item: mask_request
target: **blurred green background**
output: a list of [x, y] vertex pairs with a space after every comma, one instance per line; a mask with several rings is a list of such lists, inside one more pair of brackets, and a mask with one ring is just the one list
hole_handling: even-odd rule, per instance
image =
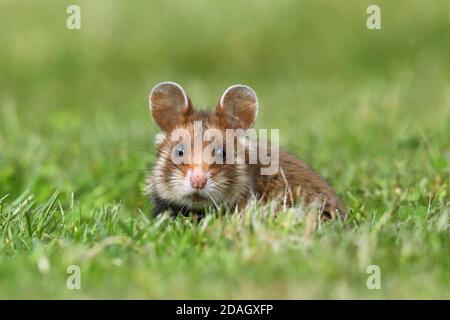
[[[46, 257], [64, 280], [65, 260], [74, 262], [73, 252], [87, 250], [104, 237], [124, 233], [116, 223], [107, 232], [88, 239], [65, 232], [83, 224], [61, 225], [35, 234], [13, 208], [27, 196], [33, 196], [36, 206], [49, 200], [57, 190], [61, 208], [77, 206], [80, 217], [109, 206], [121, 205], [120, 218], [123, 224], [130, 223], [142, 212], [147, 214], [152, 210], [142, 192], [145, 173], [154, 161], [153, 140], [156, 130], [148, 111], [148, 93], [156, 83], [169, 80], [182, 84], [198, 108], [213, 108], [224, 90], [231, 84], [244, 83], [255, 89], [261, 101], [257, 128], [279, 128], [282, 145], [308, 162], [332, 183], [351, 209], [351, 227], [368, 226], [353, 231], [332, 229], [318, 238], [315, 248], [320, 252], [324, 243], [348, 239], [338, 258], [329, 247], [319, 256], [308, 256], [305, 252], [272, 266], [278, 257], [275, 249], [262, 258], [248, 262], [242, 252], [230, 253], [240, 242], [223, 247], [220, 241], [199, 253], [197, 238], [190, 238], [179, 248], [179, 230], [172, 231], [172, 242], [158, 242], [162, 249], [193, 250], [198, 256], [231, 264], [226, 274], [192, 258], [176, 254], [146, 262], [145, 253], [126, 260], [127, 246], [91, 262], [91, 279], [101, 279], [100, 271], [111, 272], [108, 260], [123, 259], [124, 272], [114, 285], [84, 291], [79, 297], [120, 297], [120, 293], [134, 297], [178, 297], [206, 297], [209, 279], [222, 279], [222, 288], [210, 297], [344, 297], [373, 297], [347, 268], [360, 253], [345, 249], [358, 247], [365, 240], [374, 242], [371, 254], [392, 266], [391, 288], [404, 288], [385, 292], [374, 297], [449, 297], [448, 256], [448, 216], [448, 160], [450, 149], [450, 1], [440, 1], [255, 1], [124, 1], [112, 0], [82, 1], [26, 1], [0, 0], [0, 194], [2, 213], [0, 222], [2, 237], [0, 260], [0, 296], [35, 297], [41, 292], [45, 297], [73, 297], [54, 280], [46, 278], [36, 268], [35, 257]], [[382, 245], [365, 237], [384, 212], [390, 212], [391, 228]], [[366, 9], [371, 3], [381, 6], [382, 30], [368, 30]], [[81, 7], [81, 30], [66, 29], [67, 6], [76, 3]], [[242, 281], [231, 281], [233, 272], [249, 265], [256, 268], [253, 275], [243, 275]], [[150, 273], [162, 283], [159, 289], [140, 287]], [[180, 268], [187, 262], [198, 263], [195, 277]], [[196, 288], [195, 293], [170, 287], [175, 281]], [[302, 279], [317, 291], [302, 292], [295, 279]], [[267, 232], [283, 238], [280, 227], [266, 225]], [[407, 236], [402, 239], [397, 222], [409, 225]], [[314, 279], [319, 279], [326, 273], [329, 285], [315, 286]], [[135, 270], [145, 272], [132, 279], [125, 276]], [[292, 263], [301, 263], [296, 271], [284, 269]], [[304, 227], [301, 222], [290, 230], [294, 234]], [[433, 226], [434, 217], [441, 222], [439, 232]], [[263, 244], [255, 240], [251, 249], [259, 250]], [[315, 259], [309, 267], [301, 264], [304, 259]], [[331, 260], [338, 264], [333, 270], [326, 266]], [[157, 274], [164, 266], [171, 274]], [[424, 286], [430, 290], [423, 293], [414, 290]], [[238, 289], [232, 293], [226, 289], [228, 284]], [[262, 294], [270, 286], [272, 293]], [[39, 290], [30, 289], [37, 282]], [[62, 252], [69, 257], [59, 259]]]

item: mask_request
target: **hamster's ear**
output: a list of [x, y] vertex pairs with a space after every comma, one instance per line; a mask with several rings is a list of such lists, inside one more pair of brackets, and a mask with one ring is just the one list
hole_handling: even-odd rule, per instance
[[216, 111], [216, 116], [225, 122], [226, 127], [235, 129], [238, 128], [247, 129], [253, 126], [257, 116], [258, 110], [258, 99], [256, 94], [250, 87], [243, 85], [233, 85], [226, 90], [219, 101]]
[[149, 103], [152, 116], [156, 123], [162, 131], [167, 132], [184, 121], [191, 110], [191, 104], [183, 88], [175, 82], [163, 82], [156, 85], [151, 91], [149, 98]]

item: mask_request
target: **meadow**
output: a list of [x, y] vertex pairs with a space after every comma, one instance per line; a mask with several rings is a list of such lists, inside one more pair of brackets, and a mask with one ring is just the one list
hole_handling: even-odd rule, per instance
[[[214, 1], [134, 1], [104, 0], [62, 1], [0, 0], [0, 298], [35, 298], [68, 299], [104, 298], [171, 299], [184, 298], [363, 299], [450, 298], [450, 35], [450, 1], [376, 1], [381, 8], [382, 30], [367, 30], [365, 9], [375, 1], [300, 1], [288, 0]], [[148, 111], [148, 93], [156, 83], [170, 80], [182, 84], [198, 108], [214, 108], [223, 91], [233, 83], [249, 84], [259, 95], [260, 107], [256, 128], [279, 128], [281, 146], [298, 155], [330, 181], [349, 207], [348, 220], [321, 223], [312, 231], [310, 220], [291, 211], [276, 213], [257, 204], [240, 215], [211, 211], [205, 218], [153, 216], [151, 205], [143, 193], [144, 179], [155, 160], [153, 139], [157, 131]], [[81, 9], [81, 30], [66, 29], [66, 7], [77, 3]], [[81, 289], [67, 289], [68, 266], [79, 266], [81, 274]], [[367, 288], [368, 266], [377, 265], [381, 273], [381, 289]]]

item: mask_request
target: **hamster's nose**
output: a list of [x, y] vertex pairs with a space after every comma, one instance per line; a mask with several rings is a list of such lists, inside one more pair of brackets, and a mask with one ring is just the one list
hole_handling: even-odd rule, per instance
[[194, 188], [201, 189], [205, 187], [207, 180], [206, 172], [200, 168], [194, 168], [190, 176], [190, 182], [192, 187]]

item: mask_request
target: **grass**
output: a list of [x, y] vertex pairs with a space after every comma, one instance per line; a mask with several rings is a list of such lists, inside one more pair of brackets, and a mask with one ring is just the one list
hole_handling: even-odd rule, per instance
[[[420, 1], [380, 1], [383, 30], [371, 31], [365, 27], [365, 10], [371, 2], [283, 1], [214, 2], [198, 0], [179, 2], [76, 1], [82, 9], [82, 30], [70, 31], [65, 28], [66, 8], [75, 1], [4, 1], [0, 1], [0, 262], [0, 298], [400, 298], [450, 298], [449, 169], [450, 139], [450, 26], [448, 1], [435, 1], [433, 5]], [[167, 79], [181, 83], [199, 108], [212, 108], [226, 87], [234, 83], [247, 83], [257, 91], [261, 105], [257, 127], [280, 129], [281, 145], [306, 160], [334, 185], [351, 210], [348, 221], [319, 225], [312, 234], [309, 221], [290, 211], [275, 216], [271, 210], [256, 205], [241, 215], [211, 213], [201, 222], [192, 217], [152, 217], [152, 209], [142, 192], [145, 173], [154, 161], [153, 140], [156, 130], [147, 110], [147, 96], [152, 85]], [[378, 265], [381, 270], [381, 290], [369, 290], [366, 285], [368, 265]], [[82, 290], [66, 289], [68, 265], [80, 266]]]

